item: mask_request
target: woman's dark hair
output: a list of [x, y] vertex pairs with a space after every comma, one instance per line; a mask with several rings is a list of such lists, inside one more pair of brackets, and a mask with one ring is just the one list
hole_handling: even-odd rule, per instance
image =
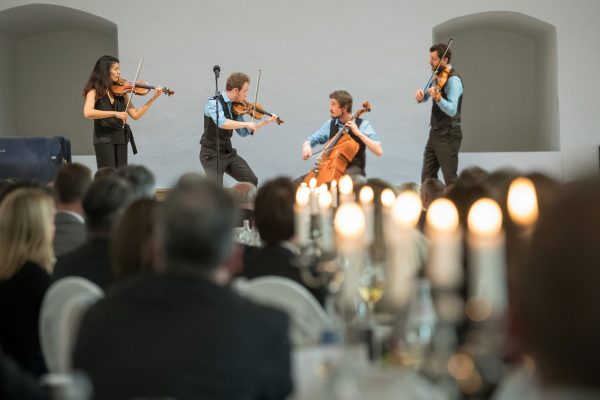
[[99, 98], [104, 96], [109, 88], [112, 86], [112, 82], [110, 74], [110, 69], [114, 63], [119, 63], [118, 59], [112, 56], [104, 55], [98, 59], [87, 83], [83, 91], [83, 96], [86, 96], [88, 92], [95, 88], [98, 98]]

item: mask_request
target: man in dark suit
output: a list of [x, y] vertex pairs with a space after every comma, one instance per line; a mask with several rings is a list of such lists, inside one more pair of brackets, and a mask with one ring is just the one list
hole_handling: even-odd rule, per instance
[[114, 280], [109, 251], [109, 237], [112, 226], [133, 198], [133, 192], [128, 183], [120, 177], [112, 176], [93, 182], [83, 199], [83, 206], [88, 230], [87, 239], [84, 244], [72, 251], [59, 257], [51, 279], [56, 280], [68, 276], [79, 276], [90, 280], [105, 290]]
[[293, 208], [295, 196], [295, 188], [293, 182], [287, 178], [277, 178], [266, 183], [259, 189], [255, 203], [255, 224], [263, 241], [265, 246], [248, 254], [244, 259], [244, 268], [241, 275], [249, 279], [264, 276], [278, 276], [291, 279], [306, 287], [321, 304], [325, 302], [326, 290], [322, 287], [314, 287], [308, 286], [302, 276], [300, 268], [295, 264], [296, 256], [300, 253], [293, 241], [294, 229], [294, 215]]
[[115, 285], [104, 299], [95, 304], [84, 318], [74, 353], [74, 366], [87, 372], [92, 380], [97, 398], [173, 397], [179, 399], [284, 399], [291, 393], [290, 348], [288, 336], [288, 317], [284, 313], [247, 301], [226, 287], [229, 277], [226, 261], [232, 249], [231, 237], [235, 213], [232, 199], [217, 184], [198, 178], [194, 184], [189, 182], [176, 188], [161, 207], [157, 220], [158, 274], [144, 276]]
[[63, 166], [59, 169], [54, 184], [54, 188], [56, 196], [56, 208], [55, 223], [56, 229], [54, 239], [54, 252], [57, 257], [69, 252], [83, 244], [86, 237], [86, 231], [82, 201], [84, 195], [91, 184], [92, 180], [91, 171], [85, 166], [81, 164], [74, 163]]

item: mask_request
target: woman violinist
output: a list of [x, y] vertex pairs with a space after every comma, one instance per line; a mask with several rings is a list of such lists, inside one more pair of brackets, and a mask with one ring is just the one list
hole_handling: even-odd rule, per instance
[[153, 95], [148, 102], [139, 108], [135, 108], [128, 98], [128, 94], [116, 95], [112, 89], [113, 85], [120, 81], [120, 72], [119, 59], [106, 55], [99, 58], [84, 89], [85, 102], [84, 107], [84, 114], [85, 118], [94, 120], [94, 136], [93, 140], [98, 168], [105, 167], [118, 167], [127, 165], [127, 143], [131, 140], [133, 151], [137, 153], [131, 132], [127, 122], [128, 116], [136, 120], [142, 117], [157, 98], [164, 92], [160, 86], [155, 87]]
[[382, 144], [373, 129], [371, 124], [367, 120], [356, 118], [356, 121], [352, 120], [352, 105], [353, 101], [351, 96], [346, 90], [338, 90], [329, 95], [330, 101], [329, 106], [331, 117], [319, 130], [308, 138], [304, 143], [302, 147], [302, 159], [307, 160], [312, 154], [312, 147], [318, 144], [324, 144], [338, 132], [342, 128], [347, 127], [351, 138], [359, 144], [358, 151], [352, 160], [348, 163], [345, 173], [354, 176], [366, 176], [365, 168], [366, 164], [366, 156], [365, 149], [367, 148], [374, 154], [379, 157], [383, 154]]

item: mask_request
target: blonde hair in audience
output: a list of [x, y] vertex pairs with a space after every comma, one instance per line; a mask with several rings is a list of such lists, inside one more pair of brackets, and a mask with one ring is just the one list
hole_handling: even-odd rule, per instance
[[50, 272], [55, 260], [53, 248], [54, 224], [55, 205], [53, 200], [49, 195], [38, 189], [18, 189], [8, 195], [0, 205], [0, 280], [9, 279], [16, 274], [27, 261], [35, 262]]

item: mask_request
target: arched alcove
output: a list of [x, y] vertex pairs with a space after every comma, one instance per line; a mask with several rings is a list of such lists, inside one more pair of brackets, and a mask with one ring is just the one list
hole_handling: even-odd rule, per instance
[[553, 25], [525, 15], [513, 12], [495, 11], [464, 16], [447, 21], [435, 27], [433, 31], [433, 42], [446, 42], [451, 36], [454, 40], [452, 51], [452, 66], [462, 75], [464, 86], [462, 152], [560, 151], [559, 123], [557, 85], [557, 70], [556, 29]]
[[93, 154], [92, 138], [90, 123], [82, 117], [83, 101], [82, 90], [97, 59], [104, 54], [118, 55], [117, 26], [104, 18], [71, 8], [45, 4], [31, 4], [0, 11], [0, 113], [4, 120], [0, 125], [0, 136], [46, 136], [61, 135], [71, 139], [73, 154]]

